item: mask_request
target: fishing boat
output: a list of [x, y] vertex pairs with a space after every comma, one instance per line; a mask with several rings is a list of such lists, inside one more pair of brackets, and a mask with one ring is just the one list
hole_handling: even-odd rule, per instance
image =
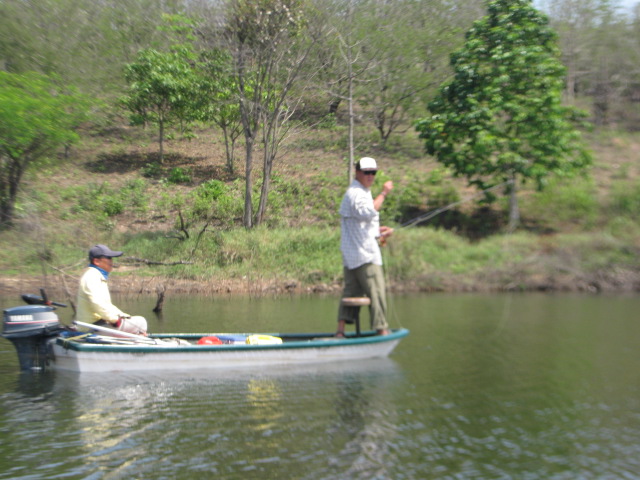
[[54, 310], [64, 304], [49, 301], [42, 290], [40, 295], [21, 295], [27, 305], [4, 309], [2, 336], [15, 344], [21, 370], [52, 370], [83, 372], [158, 371], [235, 369], [347, 361], [386, 357], [410, 331], [402, 328], [391, 330], [388, 335], [377, 335], [372, 331], [348, 333], [344, 338], [337, 338], [331, 333], [187, 333], [136, 335], [96, 325], [76, 321], [72, 326], [63, 326]]

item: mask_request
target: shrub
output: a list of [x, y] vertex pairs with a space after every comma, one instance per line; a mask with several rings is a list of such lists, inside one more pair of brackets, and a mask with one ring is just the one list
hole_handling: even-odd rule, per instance
[[141, 172], [144, 177], [151, 178], [159, 178], [162, 173], [162, 168], [160, 164], [156, 162], [148, 163], [142, 168]]
[[212, 210], [214, 203], [229, 193], [229, 188], [222, 182], [218, 180], [209, 180], [195, 189], [192, 194], [192, 205], [190, 211], [191, 215], [195, 218], [204, 219], [208, 217]]
[[123, 200], [125, 201], [127, 205], [133, 206], [141, 211], [147, 211], [149, 199], [147, 193], [146, 193], [148, 185], [144, 179], [137, 178], [127, 181], [122, 191]]
[[620, 182], [613, 185], [610, 195], [609, 204], [610, 215], [627, 215], [636, 217], [640, 211], [640, 182], [630, 183], [632, 182]]
[[120, 214], [124, 212], [124, 206], [122, 202], [119, 198], [107, 197], [102, 200], [102, 209], [107, 216], [114, 216]]
[[171, 169], [167, 178], [167, 181], [172, 184], [187, 183], [191, 182], [191, 177], [189, 169], [184, 169], [180, 167], [175, 167]]
[[[400, 194], [388, 197], [383, 206], [383, 212], [394, 221], [401, 223], [406, 223], [428, 213], [447, 206], [458, 201], [460, 197], [456, 189], [450, 181], [444, 179], [441, 170], [435, 169], [425, 178], [411, 178]], [[444, 225], [448, 223], [446, 219], [448, 215], [437, 216], [429, 220], [431, 225]], [[382, 184], [386, 180], [384, 176], [380, 180]]]
[[573, 179], [571, 180], [557, 180], [550, 182], [549, 186], [540, 192], [536, 192], [527, 197], [523, 197], [521, 204], [522, 215], [542, 225], [546, 225], [555, 229], [560, 229], [568, 224], [573, 224], [588, 228], [595, 224], [599, 210], [594, 181], [590, 179]]

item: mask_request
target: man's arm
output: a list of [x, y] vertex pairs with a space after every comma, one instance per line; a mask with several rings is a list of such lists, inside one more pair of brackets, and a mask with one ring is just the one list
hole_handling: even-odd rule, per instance
[[374, 198], [374, 208], [379, 212], [383, 204], [386, 197], [391, 191], [393, 188], [393, 182], [390, 180], [384, 183], [382, 192]]

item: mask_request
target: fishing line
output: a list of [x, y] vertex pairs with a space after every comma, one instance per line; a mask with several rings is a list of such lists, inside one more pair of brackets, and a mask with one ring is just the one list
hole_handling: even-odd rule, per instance
[[506, 181], [480, 191], [477, 193], [466, 198], [449, 204], [443, 207], [438, 208], [417, 217], [403, 224], [399, 228], [404, 228], [414, 226], [427, 221], [436, 216], [454, 207], [472, 200], [488, 192], [503, 186], [513, 183], [512, 179]]
[[[440, 214], [445, 212], [459, 205], [470, 201], [486, 193], [514, 182], [515, 180], [511, 179], [504, 182], [482, 190], [470, 196], [463, 199], [425, 213], [410, 220], [397, 227], [397, 229], [412, 227], [429, 220]], [[387, 291], [388, 312], [392, 313], [395, 321], [402, 328], [400, 321], [394, 308], [392, 308], [393, 299], [393, 295], [389, 294], [389, 281], [387, 268], [383, 269]], [[383, 257], [383, 263], [386, 264], [390, 255], [386, 253], [385, 249], [381, 249]]]
[[502, 333], [506, 324], [511, 318], [511, 311], [512, 299], [513, 295], [507, 295], [503, 304], [502, 311], [502, 315], [500, 316], [500, 320], [494, 331], [492, 332], [492, 336], [496, 336]]
[[[400, 328], [404, 328], [397, 313], [397, 311], [394, 307], [394, 296], [389, 290], [389, 276], [387, 268], [383, 268], [383, 275], [385, 279], [385, 285], [387, 300], [387, 316]], [[383, 259], [383, 264], [386, 264], [389, 256], [386, 252], [386, 250], [392, 247], [387, 244], [387, 249], [383, 248], [381, 248]]]

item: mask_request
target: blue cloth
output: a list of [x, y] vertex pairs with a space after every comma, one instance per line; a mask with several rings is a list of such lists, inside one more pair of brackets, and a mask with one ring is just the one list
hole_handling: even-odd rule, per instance
[[109, 272], [108, 272], [93, 264], [91, 264], [88, 266], [97, 269], [103, 276], [105, 280], [108, 280]]

